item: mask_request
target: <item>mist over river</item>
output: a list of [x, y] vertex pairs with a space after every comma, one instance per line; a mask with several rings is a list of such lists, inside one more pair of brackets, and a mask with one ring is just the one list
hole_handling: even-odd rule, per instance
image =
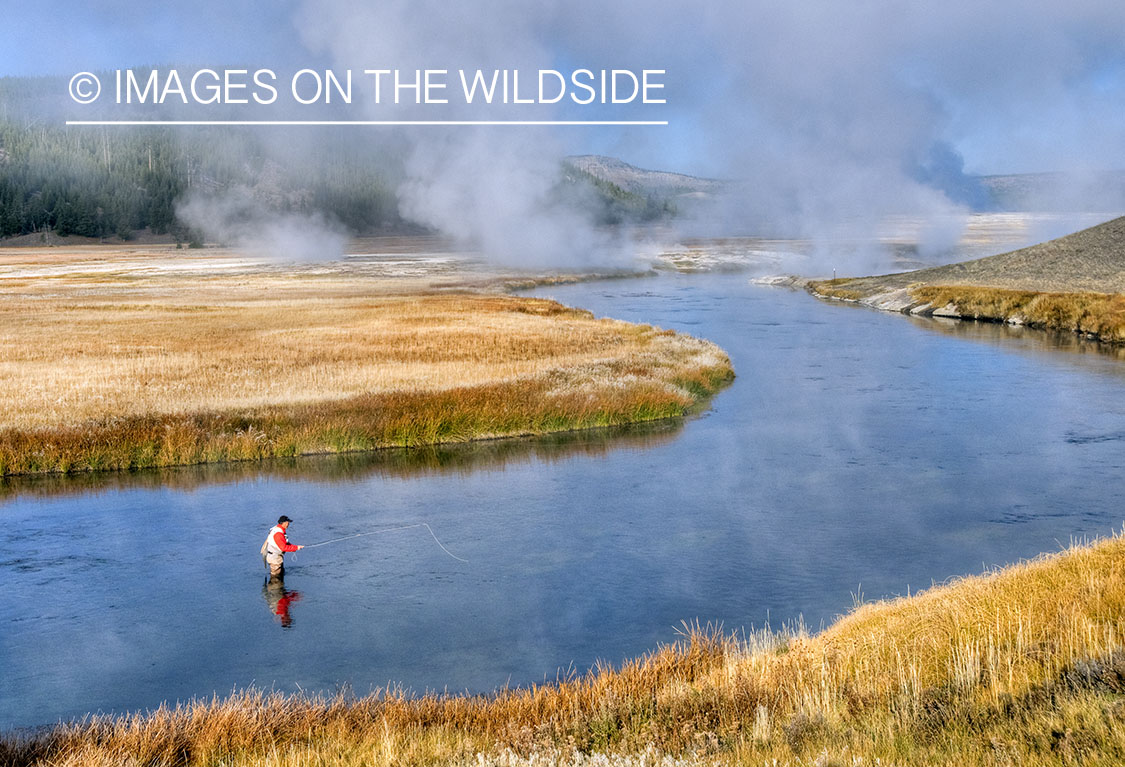
[[[1091, 344], [1037, 332], [993, 326], [940, 324], [814, 300], [803, 293], [751, 284], [738, 274], [667, 275], [532, 290], [597, 314], [688, 332], [715, 342], [730, 354], [738, 377], [699, 414], [681, 422], [456, 448], [87, 477], [11, 480], [0, 486], [0, 728], [35, 726], [97, 712], [123, 712], [255, 686], [287, 692], [366, 692], [390, 682], [421, 690], [482, 691], [537, 682], [605, 660], [615, 664], [672, 640], [681, 621], [721, 622], [728, 631], [802, 619], [813, 631], [863, 599], [888, 597], [1062, 547], [1076, 537], [1110, 535], [1125, 520], [1125, 362]], [[285, 589], [265, 588], [258, 546], [281, 513], [294, 518], [289, 537], [300, 544], [426, 521], [454, 559], [421, 527], [350, 539], [288, 556]]]

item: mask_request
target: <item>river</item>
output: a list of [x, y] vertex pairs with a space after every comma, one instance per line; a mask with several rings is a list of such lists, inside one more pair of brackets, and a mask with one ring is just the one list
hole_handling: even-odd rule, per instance
[[[1111, 534], [1125, 519], [1125, 362], [1091, 344], [1031, 331], [903, 318], [749, 283], [744, 275], [668, 275], [533, 290], [603, 315], [685, 331], [719, 343], [732, 357], [738, 378], [695, 417], [643, 427], [429, 450], [85, 477], [9, 480], [0, 489], [0, 729], [35, 726], [92, 713], [133, 711], [252, 686], [289, 692], [365, 692], [391, 682], [414, 690], [485, 691], [549, 680], [604, 660], [615, 664], [675, 639], [681, 621], [714, 622], [733, 630], [802, 620], [815, 631], [860, 600], [896, 595], [1066, 546], [1074, 538]], [[294, 517], [289, 536], [299, 544], [426, 522], [454, 559], [419, 527], [341, 541], [289, 556], [284, 589], [264, 587], [258, 546], [281, 513]]]

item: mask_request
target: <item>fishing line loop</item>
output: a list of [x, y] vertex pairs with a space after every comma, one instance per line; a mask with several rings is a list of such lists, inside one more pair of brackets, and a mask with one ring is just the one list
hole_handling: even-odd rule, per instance
[[424, 527], [429, 533], [435, 542], [447, 555], [456, 560], [461, 562], [468, 563], [468, 560], [458, 557], [447, 549], [438, 538], [430, 526], [426, 522], [390, 528], [383, 528], [378, 530], [363, 532], [306, 545], [301, 548], [305, 549], [312, 548], [355, 538]]

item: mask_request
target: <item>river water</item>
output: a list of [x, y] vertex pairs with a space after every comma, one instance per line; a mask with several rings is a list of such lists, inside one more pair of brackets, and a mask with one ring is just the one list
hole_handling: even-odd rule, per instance
[[[675, 275], [564, 286], [533, 291], [605, 315], [684, 331], [713, 340], [729, 352], [739, 377], [697, 417], [643, 427], [407, 453], [335, 457], [78, 478], [9, 481], [0, 490], [0, 728], [35, 726], [96, 712], [122, 712], [254, 686], [288, 692], [367, 691], [390, 683], [423, 690], [481, 691], [542, 681], [604, 660], [615, 664], [674, 639], [681, 621], [721, 622], [728, 630], [802, 620], [814, 631], [861, 599], [901, 594], [1119, 529], [1125, 516], [1125, 362], [1073, 338], [988, 326], [916, 320], [813, 299], [803, 293], [749, 284], [743, 275]], [[264, 588], [258, 549], [266, 531], [281, 512], [294, 518], [290, 537], [300, 544], [425, 521], [456, 560], [419, 527], [337, 542], [289, 556], [284, 589]]]

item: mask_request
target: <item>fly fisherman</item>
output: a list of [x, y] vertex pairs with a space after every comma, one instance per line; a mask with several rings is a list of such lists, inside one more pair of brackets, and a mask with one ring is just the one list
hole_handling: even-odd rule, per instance
[[287, 538], [287, 529], [291, 522], [289, 517], [282, 515], [275, 526], [271, 528], [261, 550], [264, 562], [268, 568], [271, 580], [281, 580], [284, 575], [284, 553], [299, 551], [303, 546], [291, 544]]

